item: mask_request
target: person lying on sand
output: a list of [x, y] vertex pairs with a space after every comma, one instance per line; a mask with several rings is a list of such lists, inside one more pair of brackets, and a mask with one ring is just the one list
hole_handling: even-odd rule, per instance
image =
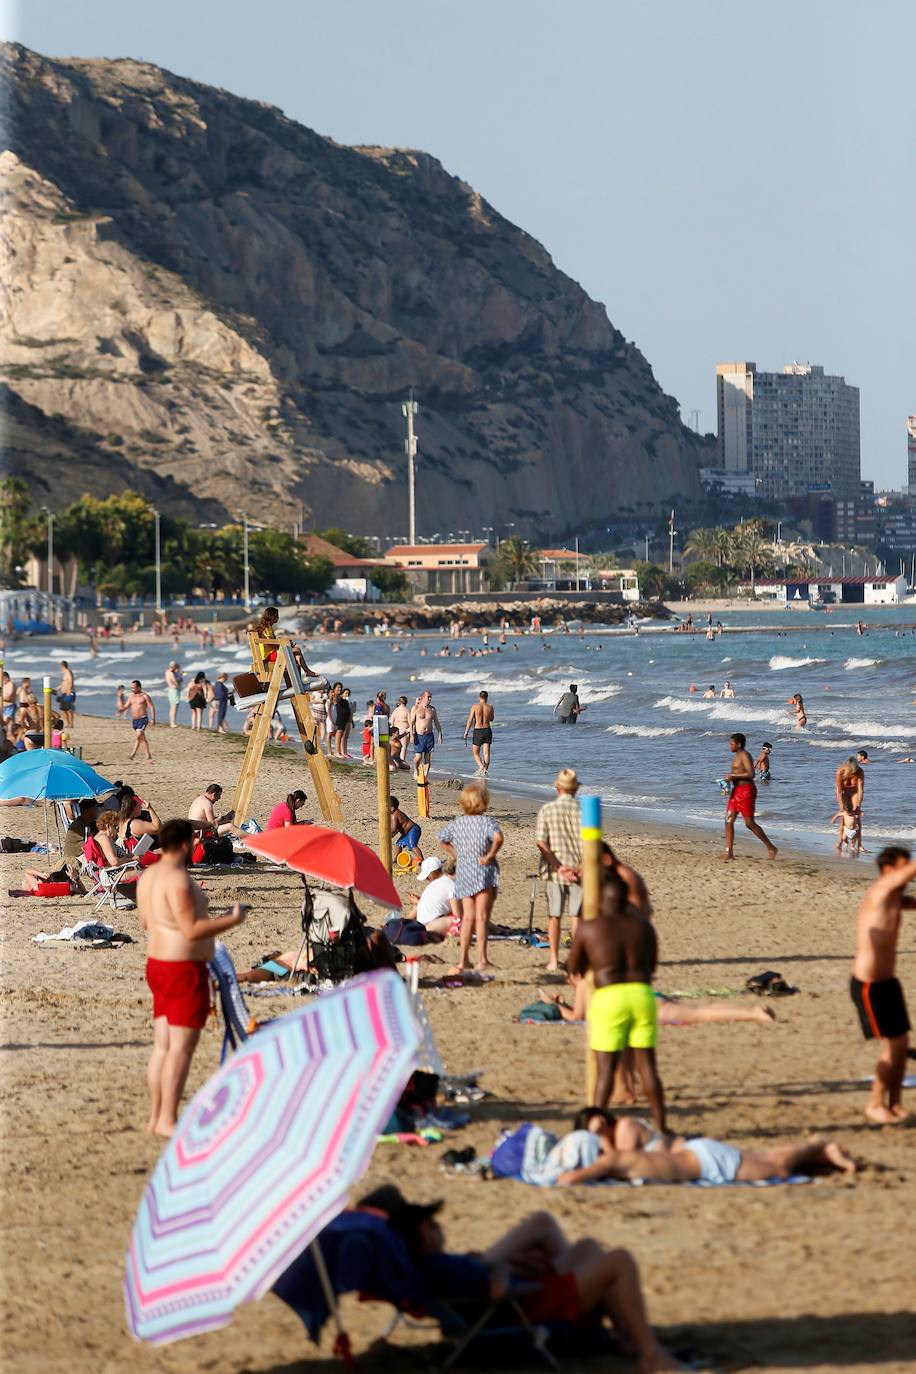
[[552, 1216], [544, 1211], [534, 1212], [479, 1254], [455, 1254], [445, 1250], [445, 1236], [437, 1217], [443, 1203], [408, 1204], [395, 1188], [387, 1185], [361, 1199], [359, 1206], [387, 1216], [390, 1228], [402, 1237], [415, 1264], [422, 1274], [427, 1298], [478, 1299], [485, 1305], [506, 1295], [513, 1280], [539, 1286], [519, 1299], [526, 1318], [533, 1323], [584, 1324], [609, 1318], [625, 1351], [638, 1356], [640, 1374], [683, 1369], [679, 1361], [661, 1345], [648, 1320], [638, 1269], [631, 1253], [623, 1249], [608, 1250], [591, 1238], [570, 1243]]
[[[770, 1025], [776, 1020], [771, 1007], [730, 1000], [713, 1000], [684, 1003], [665, 997], [656, 991], [655, 995], [658, 1001], [657, 1016], [659, 1025], [682, 1026], [744, 1022], [754, 1022]], [[568, 981], [574, 990], [574, 999], [572, 1005], [564, 1001], [562, 992], [539, 991], [540, 1000], [557, 1004], [563, 1020], [572, 1023], [585, 1021], [586, 985], [580, 977], [569, 977]]]
[[804, 1144], [742, 1151], [724, 1142], [708, 1137], [671, 1137], [666, 1139], [646, 1123], [630, 1118], [617, 1118], [612, 1112], [585, 1107], [574, 1120], [575, 1131], [595, 1137], [594, 1143], [583, 1139], [583, 1158], [593, 1157], [593, 1161], [559, 1175], [558, 1184], [567, 1186], [597, 1182], [609, 1178], [627, 1181], [642, 1180], [671, 1183], [701, 1181], [709, 1183], [758, 1182], [773, 1178], [788, 1178], [799, 1173], [857, 1172], [857, 1164], [837, 1143], [815, 1136]]

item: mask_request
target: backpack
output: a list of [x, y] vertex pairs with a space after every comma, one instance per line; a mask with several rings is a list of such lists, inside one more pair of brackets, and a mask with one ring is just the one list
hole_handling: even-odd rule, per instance
[[430, 943], [428, 932], [420, 921], [395, 916], [386, 921], [383, 932], [392, 944], [408, 946], [421, 946]]
[[235, 854], [231, 839], [227, 836], [204, 839], [203, 844], [203, 855], [202, 862], [209, 865], [225, 865], [234, 863]]
[[525, 1145], [528, 1137], [533, 1128], [533, 1122], [524, 1122], [512, 1131], [504, 1131], [496, 1145], [490, 1160], [491, 1173], [496, 1177], [519, 1178], [521, 1175], [525, 1152]]

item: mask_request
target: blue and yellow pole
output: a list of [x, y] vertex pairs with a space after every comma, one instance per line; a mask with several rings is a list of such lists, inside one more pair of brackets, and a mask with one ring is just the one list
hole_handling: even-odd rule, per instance
[[[601, 800], [599, 796], [587, 795], [580, 798], [580, 832], [582, 852], [582, 917], [587, 920], [594, 919], [600, 914], [601, 894], [601, 867], [602, 839]], [[586, 1043], [586, 1102], [590, 1104], [594, 1101], [597, 1071], [595, 1057], [588, 1047], [588, 1033]], [[586, 977], [586, 1008], [590, 999], [594, 977], [590, 971]]]

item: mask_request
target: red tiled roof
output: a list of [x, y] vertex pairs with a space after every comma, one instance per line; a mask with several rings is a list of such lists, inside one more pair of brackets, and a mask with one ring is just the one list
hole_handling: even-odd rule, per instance
[[590, 556], [581, 552], [577, 554], [574, 550], [562, 549], [543, 549], [536, 552], [538, 558], [553, 561], [587, 561]]
[[300, 536], [299, 542], [309, 556], [319, 556], [327, 558], [335, 568], [357, 568], [368, 569], [386, 566], [384, 561], [359, 558], [348, 553], [316, 534], [312, 533]]

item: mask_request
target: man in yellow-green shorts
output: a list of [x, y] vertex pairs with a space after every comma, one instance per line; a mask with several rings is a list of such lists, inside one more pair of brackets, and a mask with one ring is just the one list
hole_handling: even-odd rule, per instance
[[567, 971], [573, 975], [585, 975], [591, 968], [595, 985], [588, 1011], [590, 1046], [597, 1056], [597, 1073], [594, 1106], [607, 1106], [621, 1053], [628, 1048], [633, 1051], [634, 1063], [658, 1130], [665, 1131], [664, 1090], [656, 1067], [657, 1005], [651, 983], [657, 965], [658, 949], [654, 927], [629, 901], [627, 886], [615, 873], [603, 874], [601, 915], [596, 919], [579, 923], [567, 961]]

